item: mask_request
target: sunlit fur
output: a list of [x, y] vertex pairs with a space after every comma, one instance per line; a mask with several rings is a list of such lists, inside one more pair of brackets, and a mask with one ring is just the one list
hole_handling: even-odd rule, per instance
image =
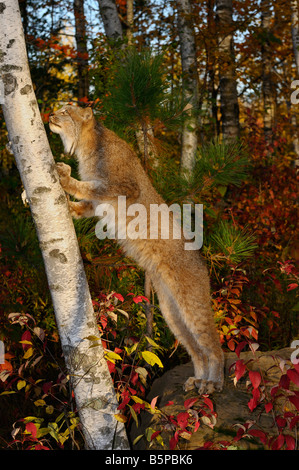
[[[213, 319], [210, 296], [209, 276], [204, 262], [197, 251], [184, 251], [184, 240], [171, 239], [167, 240], [161, 239], [151, 240], [148, 235], [147, 239], [127, 240], [118, 240], [126, 254], [133, 258], [149, 275], [159, 300], [159, 305], [169, 327], [188, 352], [194, 364], [194, 377], [190, 377], [185, 384], [186, 391], [197, 386], [199, 393], [211, 393], [215, 390], [221, 390], [223, 383], [223, 355]], [[134, 203], [144, 204], [149, 214], [150, 204], [163, 204], [163, 200], [153, 187], [138, 158], [130, 146], [115, 134], [96, 121], [90, 108], [81, 108], [73, 106], [65, 106], [50, 116], [50, 129], [61, 136], [66, 152], [74, 154], [77, 158], [81, 182], [71, 177], [71, 168], [63, 163], [58, 163], [57, 168], [62, 186], [67, 193], [75, 197], [79, 202], [69, 202], [72, 217], [91, 217], [99, 203], [111, 203], [114, 207], [117, 221], [118, 196], [126, 196], [128, 205]]]

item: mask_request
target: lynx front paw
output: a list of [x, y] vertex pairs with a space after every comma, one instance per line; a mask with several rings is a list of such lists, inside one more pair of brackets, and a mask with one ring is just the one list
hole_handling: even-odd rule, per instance
[[71, 167], [68, 165], [62, 162], [58, 162], [60, 163], [56, 163], [56, 169], [58, 173], [60, 178], [69, 178], [71, 174]]
[[191, 390], [197, 388], [198, 390], [199, 395], [206, 394], [211, 394], [215, 392], [215, 391], [219, 391], [219, 393], [222, 389], [222, 384], [218, 383], [215, 383], [211, 381], [207, 381], [202, 379], [198, 379], [195, 377], [189, 377], [185, 383], [184, 386], [184, 391], [186, 392]]

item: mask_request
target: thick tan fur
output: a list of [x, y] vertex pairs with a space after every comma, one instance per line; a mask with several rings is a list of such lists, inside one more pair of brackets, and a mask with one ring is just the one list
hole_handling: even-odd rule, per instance
[[[183, 239], [154, 239], [132, 239], [118, 240], [127, 255], [133, 258], [149, 275], [158, 297], [161, 310], [168, 325], [175, 336], [187, 350], [194, 364], [194, 377], [190, 377], [185, 384], [185, 390], [197, 387], [200, 393], [211, 393], [215, 390], [220, 391], [223, 385], [223, 355], [213, 319], [210, 296], [209, 276], [204, 263], [197, 251], [185, 251]], [[81, 182], [71, 177], [71, 167], [63, 163], [56, 164], [61, 184], [67, 194], [74, 196], [79, 202], [69, 201], [72, 217], [90, 217], [94, 215], [96, 207], [101, 203], [113, 204], [117, 218], [118, 196], [126, 196], [128, 205], [135, 203], [143, 204], [149, 213], [150, 204], [163, 204], [163, 200], [153, 187], [138, 158], [128, 144], [95, 120], [91, 109], [72, 106], [65, 106], [50, 116], [50, 127], [53, 132], [60, 134], [66, 152], [76, 155]]]

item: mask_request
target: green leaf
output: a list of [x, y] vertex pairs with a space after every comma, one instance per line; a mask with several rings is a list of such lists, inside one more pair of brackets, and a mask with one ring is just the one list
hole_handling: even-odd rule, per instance
[[152, 352], [148, 351], [142, 351], [141, 354], [143, 358], [149, 365], [154, 366], [156, 363], [159, 367], [163, 368], [164, 367], [161, 361], [157, 355]]

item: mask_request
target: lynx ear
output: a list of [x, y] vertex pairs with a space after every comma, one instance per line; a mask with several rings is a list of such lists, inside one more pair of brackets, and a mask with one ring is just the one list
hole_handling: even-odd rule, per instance
[[84, 120], [88, 121], [89, 120], [93, 117], [93, 111], [91, 107], [88, 107], [84, 109]]

